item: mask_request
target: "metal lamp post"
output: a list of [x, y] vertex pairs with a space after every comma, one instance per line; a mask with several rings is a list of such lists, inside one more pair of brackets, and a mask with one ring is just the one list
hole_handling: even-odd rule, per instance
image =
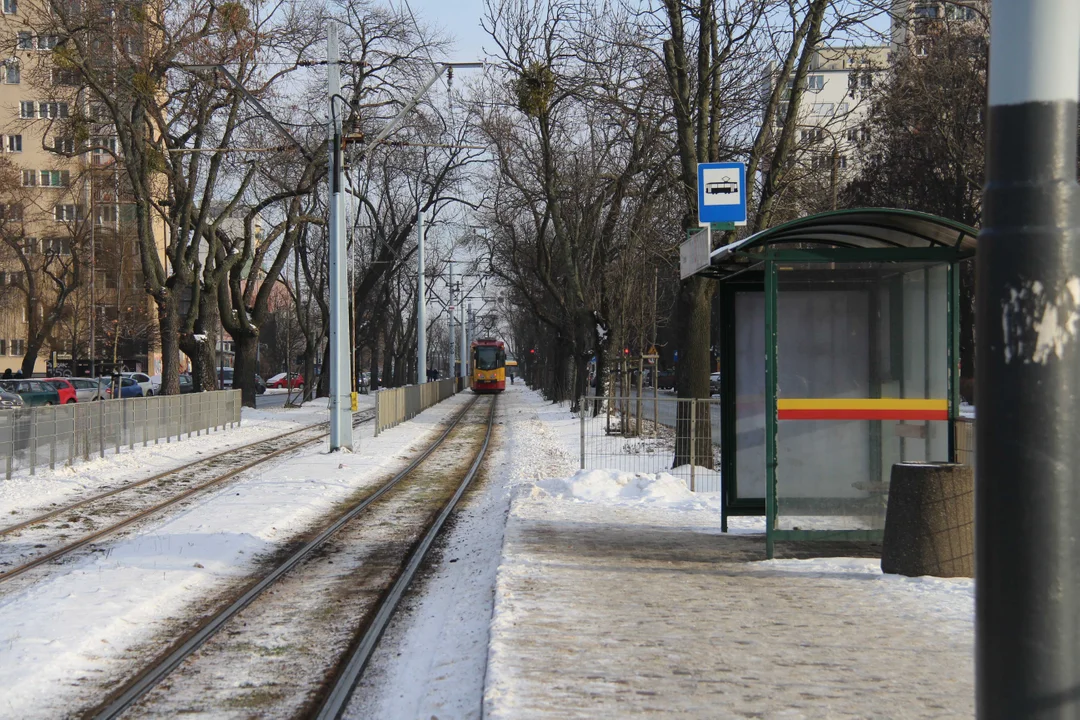
[[330, 450], [352, 449], [351, 399], [349, 395], [351, 369], [350, 354], [347, 346], [348, 334], [348, 320], [344, 217], [344, 198], [343, 194], [344, 176], [342, 131], [344, 104], [340, 102], [340, 63], [337, 25], [331, 22], [328, 28], [327, 51], [328, 68], [329, 120], [329, 255], [330, 305], [330, 367], [323, 370], [330, 373]]
[[1080, 535], [1080, 446], [1076, 439], [1080, 417], [1080, 188], [1077, 183], [1077, 109], [1080, 81], [1080, 4], [1076, 0], [994, 0], [991, 22], [989, 104], [983, 227], [978, 239], [977, 268], [976, 394], [978, 405], [976, 479], [976, 703], [978, 718], [1080, 718], [1080, 567], [1077, 554]]

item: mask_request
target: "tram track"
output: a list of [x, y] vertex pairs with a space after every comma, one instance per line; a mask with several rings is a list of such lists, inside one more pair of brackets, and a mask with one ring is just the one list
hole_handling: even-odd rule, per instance
[[85, 717], [112, 718], [125, 714], [144, 718], [231, 709], [263, 717], [309, 716], [329, 698], [348, 698], [353, 686], [406, 589], [451, 513], [482, 465], [490, 440], [495, 410], [494, 399], [480, 403], [475, 397], [421, 453], [391, 479], [358, 492], [331, 523], [225, 605], [201, 621], [196, 629], [170, 647]]
[[[311, 425], [221, 452], [78, 501], [0, 530], [0, 538], [15, 536], [21, 541], [18, 548], [10, 541], [0, 542], [0, 586], [36, 568], [59, 560], [105, 537], [112, 535], [204, 492], [221, 487], [228, 481], [273, 459], [320, 441], [328, 436], [326, 422]], [[354, 427], [373, 420], [374, 411], [365, 411], [354, 416]], [[81, 533], [77, 540], [68, 541], [73, 524], [78, 526]], [[59, 519], [59, 526], [51, 527]]]

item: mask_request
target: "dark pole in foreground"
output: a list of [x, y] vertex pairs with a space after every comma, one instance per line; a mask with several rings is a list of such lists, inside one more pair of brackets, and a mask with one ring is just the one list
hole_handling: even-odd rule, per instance
[[979, 718], [1080, 718], [1080, 372], [1080, 190], [1077, 185], [1077, 98], [1080, 93], [1080, 4], [1075, 0], [994, 0], [992, 12], [987, 169], [983, 228], [978, 238], [977, 293], [976, 631], [977, 709]]

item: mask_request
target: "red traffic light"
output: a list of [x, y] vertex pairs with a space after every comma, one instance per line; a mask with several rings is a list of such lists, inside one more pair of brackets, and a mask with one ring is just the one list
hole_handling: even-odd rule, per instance
[[624, 355], [628, 355], [629, 354], [629, 350], [628, 348], [624, 348]]
[[533, 354], [533, 356], [536, 352], [535, 348], [531, 349], [530, 350], [530, 354]]

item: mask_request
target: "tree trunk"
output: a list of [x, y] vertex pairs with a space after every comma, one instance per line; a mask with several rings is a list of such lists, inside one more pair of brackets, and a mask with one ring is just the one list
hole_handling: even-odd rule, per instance
[[303, 357], [303, 368], [301, 373], [305, 379], [305, 384], [302, 392], [303, 402], [307, 402], [312, 400], [317, 390], [317, 384], [309, 379], [315, 377], [315, 357], [317, 351], [314, 340], [305, 346], [305, 351]]
[[253, 335], [242, 334], [233, 338], [235, 353], [233, 376], [233, 389], [239, 388], [242, 392], [242, 404], [248, 407], [255, 408], [257, 395], [255, 378], [256, 372], [256, 355], [258, 347], [258, 338]]
[[156, 304], [158, 316], [159, 332], [162, 357], [162, 368], [161, 395], [179, 395], [179, 318], [177, 305], [172, 292], [167, 290], [164, 294], [164, 298], [158, 300]]
[[[676, 369], [678, 396], [680, 400], [709, 398], [711, 307], [714, 284], [711, 280], [700, 277], [692, 277], [681, 282], [678, 301], [678, 333], [682, 344]], [[712, 469], [714, 465], [711, 436], [711, 426], [708, 402], [697, 403], [693, 435], [697, 440], [694, 450], [695, 465]], [[691, 430], [689, 402], [679, 402], [677, 412], [675, 457], [673, 467], [689, 464]]]
[[389, 387], [393, 387], [395, 386], [394, 382], [392, 360], [393, 353], [391, 352], [389, 347], [384, 347], [383, 354], [383, 363], [382, 376], [385, 384]]
[[[322, 370], [318, 380], [316, 397], [329, 397], [330, 393], [330, 374], [329, 370], [330, 358], [330, 344], [327, 342], [324, 348], [322, 360]], [[305, 382], [311, 382], [311, 378], [305, 378]]]
[[372, 343], [370, 353], [370, 368], [369, 389], [370, 393], [379, 390], [379, 348], [376, 335]]

